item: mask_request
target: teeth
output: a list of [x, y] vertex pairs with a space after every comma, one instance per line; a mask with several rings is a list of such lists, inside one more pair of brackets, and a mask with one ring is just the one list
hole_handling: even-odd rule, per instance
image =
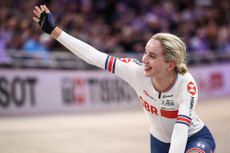
[[152, 67], [144, 66], [145, 71], [146, 70], [150, 70], [151, 68]]

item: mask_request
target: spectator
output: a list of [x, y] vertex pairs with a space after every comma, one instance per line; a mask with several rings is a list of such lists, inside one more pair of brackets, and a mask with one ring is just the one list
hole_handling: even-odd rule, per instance
[[[220, 54], [229, 52], [229, 36], [230, 30], [229, 11], [230, 1], [226, 0], [216, 1], [218, 0], [177, 0], [173, 1], [165, 0], [161, 1], [141, 0], [106, 0], [102, 1], [98, 0], [59, 0], [58, 3], [55, 1], [46, 1], [49, 7], [52, 11], [53, 16], [59, 25], [70, 34], [79, 38], [91, 44], [100, 50], [111, 53], [122, 52], [127, 52], [132, 53], [144, 51], [143, 45], [155, 32], [166, 32], [173, 33], [181, 37], [187, 43], [188, 49], [188, 53], [199, 54], [203, 52], [210, 52], [216, 54]], [[5, 44], [7, 49], [17, 49], [15, 50], [27, 49], [32, 53], [31, 49], [41, 50], [47, 54], [47, 50], [60, 50], [61, 46], [54, 41], [48, 41], [43, 45], [39, 40], [41, 33], [35, 35], [31, 35], [31, 31], [38, 31], [32, 28], [32, 19], [31, 7], [45, 1], [35, 1], [37, 2], [22, 0], [19, 2], [15, 0], [0, 1], [0, 20], [4, 27], [9, 39]], [[60, 11], [56, 11], [60, 7], [64, 8]]]
[[[31, 36], [28, 40], [26, 40], [23, 46], [23, 50], [33, 57], [36, 58], [46, 58], [48, 55], [48, 49], [45, 45], [41, 43], [39, 37], [40, 39], [40, 33], [38, 32], [34, 32], [36, 33], [32, 34], [32, 38]], [[45, 41], [47, 41], [46, 39]]]
[[8, 42], [10, 38], [9, 37], [9, 33], [6, 32], [4, 27], [5, 26], [0, 24], [0, 64], [9, 64], [11, 61], [10, 57], [8, 56], [6, 52], [6, 48], [7, 42]]

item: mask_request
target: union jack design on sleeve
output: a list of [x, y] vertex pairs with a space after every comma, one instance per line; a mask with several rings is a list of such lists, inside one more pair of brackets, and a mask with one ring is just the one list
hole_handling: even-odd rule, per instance
[[108, 55], [106, 59], [105, 66], [105, 70], [108, 70], [110, 72], [115, 73], [115, 67], [117, 58], [116, 58], [112, 56], [110, 56]]
[[191, 119], [190, 117], [183, 115], [178, 115], [177, 120], [176, 118], [176, 123], [184, 124], [188, 126], [190, 125]]

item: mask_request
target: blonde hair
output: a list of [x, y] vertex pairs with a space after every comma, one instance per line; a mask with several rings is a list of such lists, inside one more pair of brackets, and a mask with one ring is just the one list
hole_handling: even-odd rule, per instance
[[153, 34], [152, 39], [160, 41], [161, 44], [163, 48], [163, 54], [166, 62], [174, 61], [176, 64], [176, 66], [175, 71], [181, 74], [185, 74], [187, 71], [187, 67], [185, 63], [186, 53], [186, 48], [185, 44], [181, 39], [174, 35], [167, 33], [158, 33], [154, 35]]

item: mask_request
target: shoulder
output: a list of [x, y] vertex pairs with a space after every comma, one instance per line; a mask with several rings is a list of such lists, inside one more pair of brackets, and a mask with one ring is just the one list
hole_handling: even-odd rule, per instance
[[[131, 85], [132, 87], [137, 86], [138, 82], [141, 82], [138, 80], [142, 80], [144, 78], [143, 67], [141, 62], [136, 59], [130, 58], [117, 58], [116, 60], [116, 64], [113, 64], [116, 66], [113, 66], [115, 70], [112, 72], [116, 72], [114, 73], [119, 76]], [[113, 65], [108, 62], [109, 64], [107, 65]]]
[[142, 64], [139, 60], [132, 58], [117, 58], [117, 63], [120, 63], [118, 64], [120, 67], [124, 67], [124, 68], [126, 67], [132, 70], [134, 70], [141, 71], [143, 68]]
[[[180, 82], [180, 87], [181, 91], [182, 91], [183, 91], [192, 95], [195, 95], [197, 92], [197, 85], [191, 73], [188, 72], [183, 75], [179, 74]], [[182, 93], [184, 92], [182, 92], [180, 92]]]
[[186, 72], [186, 73], [182, 75], [183, 74], [178, 74], [181, 81], [181, 83], [186, 83], [191, 82], [191, 81], [195, 83], [195, 82], [194, 78], [190, 72]]
[[134, 65], [142, 67], [142, 63], [138, 60], [133, 58], [118, 58], [119, 61], [125, 64], [134, 64]]

